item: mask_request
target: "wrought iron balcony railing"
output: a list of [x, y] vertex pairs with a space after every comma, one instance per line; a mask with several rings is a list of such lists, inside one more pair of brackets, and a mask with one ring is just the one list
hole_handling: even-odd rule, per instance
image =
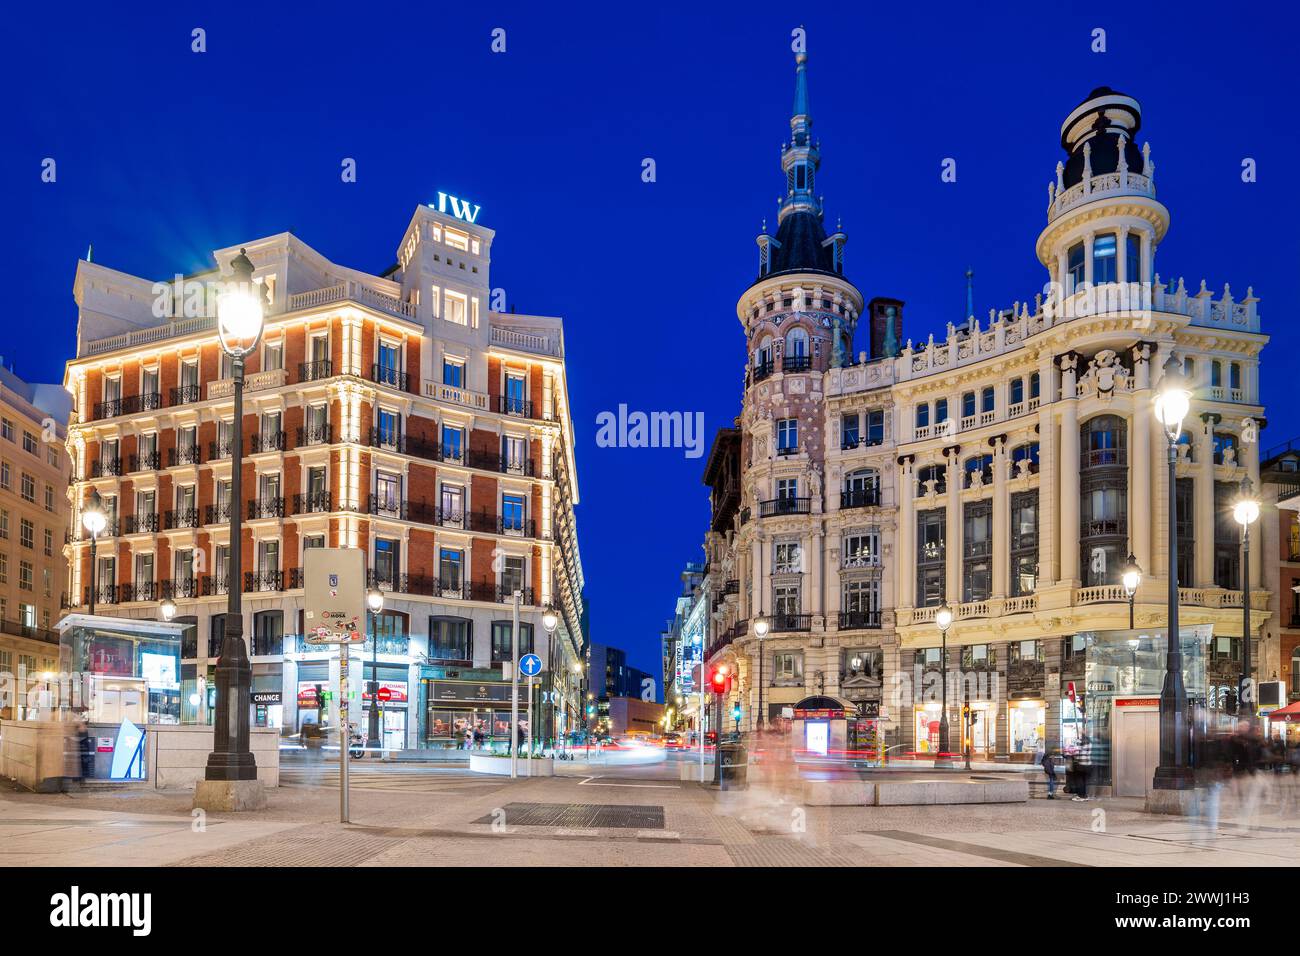
[[159, 529], [159, 516], [156, 512], [126, 515], [123, 520], [123, 533], [127, 535], [139, 533], [156, 533]]
[[141, 455], [139, 454], [132, 454], [129, 459], [129, 472], [150, 471], [155, 471], [161, 468], [161, 454], [157, 451]]
[[806, 514], [810, 512], [811, 499], [807, 497], [781, 497], [759, 502], [759, 517], [765, 517], [793, 514]]
[[250, 440], [250, 454], [255, 454], [278, 451], [282, 452], [286, 450], [285, 432], [281, 430], [275, 431], [260, 431], [253, 434]]
[[331, 424], [326, 424], [304, 426], [297, 429], [297, 446], [302, 447], [324, 444], [332, 444], [334, 440], [333, 435], [333, 428]]
[[264, 497], [251, 500], [247, 503], [247, 519], [252, 520], [261, 518], [284, 517], [284, 499], [281, 495], [274, 497]]
[[293, 514], [324, 513], [332, 511], [332, 492], [327, 490], [304, 493], [296, 493], [293, 498]]
[[881, 629], [881, 612], [877, 610], [856, 610], [839, 612], [838, 626], [840, 630], [851, 629]]
[[326, 359], [312, 362], [300, 363], [298, 367], [299, 377], [299, 382], [310, 382], [329, 378], [333, 376], [333, 360]]
[[164, 529], [169, 529], [199, 528], [199, 515], [198, 508], [189, 508], [168, 510], [164, 515]]
[[408, 373], [376, 363], [371, 368], [371, 380], [376, 383], [394, 388], [404, 392], [409, 391], [409, 377]]
[[196, 444], [169, 449], [167, 458], [169, 467], [173, 467], [185, 465], [197, 465], [202, 463], [201, 446]]
[[173, 387], [170, 392], [170, 406], [177, 406], [194, 403], [200, 400], [201, 387], [197, 384]]

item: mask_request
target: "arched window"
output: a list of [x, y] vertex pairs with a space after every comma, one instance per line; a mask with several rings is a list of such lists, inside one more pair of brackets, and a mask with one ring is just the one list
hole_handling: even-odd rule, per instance
[[974, 391], [967, 391], [962, 396], [962, 418], [968, 418], [974, 416], [976, 412], [976, 397]]
[[1009, 404], [1014, 405], [1021, 404], [1024, 400], [1024, 380], [1021, 378], [1016, 378], [1011, 381], [1009, 391]]
[[1098, 467], [1121, 466], [1126, 465], [1127, 424], [1124, 419], [1113, 415], [1100, 415], [1081, 425], [1083, 456], [1081, 467], [1085, 470]]
[[981, 397], [981, 411], [986, 413], [995, 411], [995, 389], [991, 386], [987, 386], [982, 390]]
[[928, 427], [930, 420], [929, 416], [930, 410], [929, 403], [919, 403], [915, 409], [915, 427], [918, 429]]
[[1222, 366], [1220, 360], [1214, 360], [1211, 364], [1211, 381], [1210, 383], [1212, 387], [1222, 387]]
[[841, 499], [841, 508], [875, 506], [880, 505], [880, 481], [879, 472], [871, 467], [853, 471], [845, 475]]
[[935, 406], [935, 420], [936, 424], [940, 424], [948, 420], [948, 400], [945, 398], [936, 399]]
[[1233, 451], [1233, 462], [1237, 464], [1235, 457], [1238, 448], [1237, 437], [1229, 434], [1215, 432], [1213, 436], [1213, 459], [1215, 464], [1224, 464], [1227, 457], [1225, 453], [1230, 447]]
[[946, 490], [946, 485], [945, 481], [946, 469], [944, 465], [935, 464], [922, 467], [917, 472], [917, 495], [926, 493], [926, 482], [935, 481], [935, 491], [940, 494]]
[[1039, 397], [1040, 393], [1040, 374], [1036, 372], [1031, 374], [1029, 382], [1030, 389], [1029, 394], [1030, 399], [1035, 399]]
[[969, 487], [973, 484], [973, 476], [976, 472], [981, 473], [984, 484], [991, 484], [993, 480], [993, 459], [991, 453], [969, 457], [964, 463], [964, 486]]
[[765, 336], [760, 342], [754, 357], [754, 363], [756, 367], [763, 367], [771, 364], [773, 360], [772, 345], [772, 340], [770, 336]]
[[783, 371], [803, 371], [810, 368], [811, 360], [809, 353], [809, 344], [808, 333], [802, 328], [797, 327], [790, 330], [786, 337], [783, 361]]
[[[1015, 447], [1011, 453], [1011, 459], [1013, 466], [1012, 473], [1013, 477], [1019, 476], [1023, 470], [1033, 474], [1038, 472], [1039, 464], [1039, 442], [1031, 442]], [[1028, 461], [1027, 465], [1022, 469], [1020, 465], [1020, 461]]]

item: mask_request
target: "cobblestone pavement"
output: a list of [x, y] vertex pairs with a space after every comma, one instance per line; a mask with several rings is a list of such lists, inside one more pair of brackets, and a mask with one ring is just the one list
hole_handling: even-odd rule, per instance
[[[457, 865], [690, 866], [1206, 866], [1295, 865], [1300, 858], [1300, 821], [1265, 810], [1249, 820], [1233, 818], [1230, 807], [1215, 831], [1190, 820], [1147, 815], [1133, 799], [1083, 803], [1035, 799], [1023, 804], [913, 807], [804, 807], [788, 796], [760, 787], [730, 793], [652, 776], [614, 773], [513, 781], [450, 773], [365, 780], [351, 794], [351, 824], [340, 824], [338, 788], [309, 782], [270, 790], [268, 808], [261, 813], [192, 815], [189, 792], [127, 791], [41, 795], [0, 791], [0, 865], [353, 866]], [[593, 812], [592, 807], [645, 807], [649, 813]], [[510, 805], [535, 805], [527, 818]], [[618, 826], [587, 826], [590, 822], [617, 822]]]

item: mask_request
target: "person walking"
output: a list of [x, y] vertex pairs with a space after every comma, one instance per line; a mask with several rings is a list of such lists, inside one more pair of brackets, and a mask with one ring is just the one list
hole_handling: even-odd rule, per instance
[[1055, 795], [1057, 784], [1057, 780], [1055, 760], [1053, 755], [1050, 751], [1044, 750], [1041, 760], [1041, 764], [1047, 780], [1048, 792], [1047, 799], [1052, 800], [1056, 799]]
[[84, 781], [92, 779], [94, 775], [94, 767], [96, 748], [96, 741], [90, 736], [87, 722], [83, 720], [78, 722], [77, 729], [81, 777], [84, 787]]
[[467, 727], [464, 734], [464, 749], [467, 751], [472, 751], [476, 742], [476, 735], [473, 729], [469, 727]]

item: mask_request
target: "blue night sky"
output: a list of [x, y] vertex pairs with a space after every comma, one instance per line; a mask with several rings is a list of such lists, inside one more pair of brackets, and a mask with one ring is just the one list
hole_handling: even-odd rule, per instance
[[[26, 5], [9, 13], [3, 71], [9, 103], [0, 193], [9, 221], [1, 239], [11, 293], [2, 355], [27, 380], [58, 381], [73, 348], [76, 316], [71, 289], [77, 259], [93, 241], [96, 261], [130, 273], [161, 278], [209, 265], [209, 250], [288, 229], [335, 261], [376, 273], [389, 265], [413, 208], [443, 190], [482, 204], [481, 222], [497, 231], [491, 280], [520, 311], [565, 317], [582, 500], [578, 517], [595, 641], [627, 647], [632, 664], [658, 672], [657, 634], [672, 610], [682, 563], [700, 559], [708, 507], [700, 460], [676, 450], [596, 448], [596, 414], [616, 409], [703, 411], [709, 434], [739, 413], [744, 344], [734, 305], [757, 271], [754, 237], [764, 216], [773, 224], [793, 89], [792, 28], [807, 27], [814, 134], [821, 139], [828, 225], [840, 218], [849, 237], [846, 272], [864, 294], [904, 299], [904, 337], [921, 339], [964, 317], [966, 266], [975, 269], [976, 314], [1031, 298], [1046, 278], [1032, 253], [1058, 157], [1060, 120], [1096, 85], [1109, 85], [1141, 100], [1160, 195], [1174, 219], [1156, 270], [1241, 296], [1253, 285], [1272, 344], [1264, 355], [1265, 447], [1300, 434], [1300, 411], [1286, 399], [1288, 360], [1300, 344], [1296, 178], [1294, 14], [1267, 15], [1258, 4], [1102, 5], [892, 4], [846, 8], [750, 2], [725, 11], [662, 3], [562, 9], [560, 5], [311, 4], [291, 13], [284, 4], [222, 4]], [[357, 159], [358, 183], [340, 182], [341, 158]], [[189, 52], [192, 28], [206, 28], [208, 53]], [[42, 158], [57, 159], [58, 183], [40, 182]], [[490, 53], [490, 31], [507, 30], [507, 53]], [[1258, 161], [1258, 183], [1241, 182], [1242, 158]], [[957, 183], [939, 181], [944, 157], [957, 159]], [[1106, 29], [1108, 53], [1089, 51], [1094, 27]], [[658, 182], [641, 182], [642, 158], [656, 160]]]

